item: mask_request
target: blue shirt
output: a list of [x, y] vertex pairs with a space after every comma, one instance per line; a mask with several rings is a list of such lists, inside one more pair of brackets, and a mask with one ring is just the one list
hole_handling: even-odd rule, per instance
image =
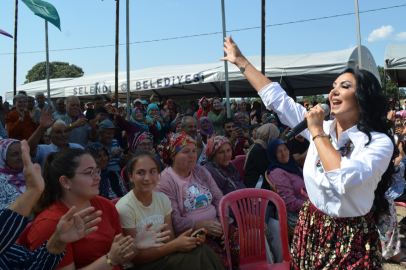
[[[108, 170], [113, 171], [121, 171], [121, 168], [119, 164], [120, 160], [120, 156], [121, 157], [123, 153], [121, 152], [119, 156], [115, 157], [110, 159], [108, 165]], [[105, 148], [107, 151], [109, 155], [116, 149], [121, 149], [121, 148], [117, 140], [115, 139], [113, 139], [111, 143], [110, 149], [106, 147]]]
[[[39, 122], [40, 120], [40, 113], [41, 109], [38, 107], [38, 103], [36, 101], [35, 105], [37, 106], [37, 110], [35, 115], [34, 118], [37, 119], [35, 120]], [[47, 102], [45, 102], [44, 107], [46, 110], [48, 107], [48, 106]], [[55, 109], [53, 105], [51, 105], [52, 110], [55, 112]]]
[[9, 138], [9, 137], [2, 124], [1, 122], [0, 124], [0, 138], [1, 136], [0, 141], [2, 137], [2, 139], [5, 139]]
[[[44, 145], [46, 144], [39, 145], [37, 146], [37, 150], [36, 155], [32, 160], [33, 163], [38, 163], [43, 169], [43, 164], [45, 160], [46, 156], [50, 153], [57, 152], [61, 151], [59, 150], [61, 149], [52, 143], [49, 145]], [[81, 145], [74, 143], [68, 143], [69, 146], [67, 147], [84, 149]]]
[[46, 248], [47, 240], [39, 249], [32, 251], [15, 243], [25, 229], [28, 223], [28, 218], [21, 215], [9, 209], [0, 210], [0, 269], [28, 269], [32, 270], [47, 269], [55, 269], [61, 261], [65, 253], [65, 250], [63, 253], [56, 255], [51, 254]]
[[51, 119], [54, 119], [60, 117], [58, 116], [62, 116], [66, 115], [66, 110], [63, 114], [59, 113], [61, 112], [55, 111], [52, 115]]

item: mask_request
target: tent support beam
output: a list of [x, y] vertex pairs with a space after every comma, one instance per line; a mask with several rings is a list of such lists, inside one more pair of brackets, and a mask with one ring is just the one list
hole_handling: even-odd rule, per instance
[[292, 97], [296, 102], [296, 98], [295, 95], [294, 90], [291, 85], [288, 79], [286, 78], [288, 77], [282, 77], [283, 80], [287, 87], [287, 91], [285, 90], [287, 92], [288, 96]]
[[222, 92], [214, 83], [210, 83], [212, 86], [216, 91], [219, 95], [220, 98], [222, 98], [223, 94], [222, 96]]

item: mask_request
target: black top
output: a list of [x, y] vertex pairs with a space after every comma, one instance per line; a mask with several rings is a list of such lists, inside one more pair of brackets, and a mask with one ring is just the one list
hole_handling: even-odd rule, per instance
[[302, 154], [308, 149], [310, 144], [308, 140], [306, 139], [305, 138], [303, 142], [300, 142], [299, 140], [295, 138], [289, 141], [288, 140], [288, 145], [291, 155], [298, 154]]
[[270, 190], [270, 187], [265, 177], [265, 172], [270, 165], [270, 162], [267, 156], [266, 149], [262, 148], [260, 145], [256, 144], [252, 149], [248, 157], [245, 173], [246, 183], [247, 188], [255, 188], [256, 185], [261, 175], [263, 178], [263, 182], [261, 188]]

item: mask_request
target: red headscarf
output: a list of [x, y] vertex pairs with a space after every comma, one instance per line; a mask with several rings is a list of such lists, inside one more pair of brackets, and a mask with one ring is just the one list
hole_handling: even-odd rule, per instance
[[162, 158], [164, 164], [169, 165], [173, 164], [172, 163], [172, 159], [178, 151], [182, 149], [185, 146], [189, 144], [196, 144], [192, 137], [184, 133], [170, 133], [166, 139], [162, 141], [162, 143], [159, 147]]

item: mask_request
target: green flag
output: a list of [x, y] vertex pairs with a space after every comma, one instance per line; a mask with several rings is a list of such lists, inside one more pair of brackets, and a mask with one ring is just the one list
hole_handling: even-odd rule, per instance
[[22, 0], [34, 14], [46, 20], [54, 25], [60, 30], [60, 19], [57, 11], [55, 7], [49, 3], [41, 0]]

